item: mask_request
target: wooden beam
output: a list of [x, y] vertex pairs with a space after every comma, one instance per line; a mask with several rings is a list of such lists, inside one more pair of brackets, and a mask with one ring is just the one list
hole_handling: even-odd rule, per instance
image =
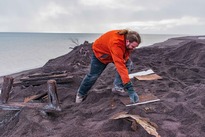
[[67, 74], [60, 74], [56, 75], [52, 75], [39, 77], [24, 77], [19, 80], [22, 81], [34, 81], [43, 80], [47, 80], [55, 78], [59, 78], [66, 77], [69, 75]]
[[50, 106], [46, 103], [32, 103], [16, 102], [11, 102], [4, 104], [0, 104], [0, 109], [3, 110], [22, 110], [20, 109], [25, 108], [34, 109], [43, 110], [47, 112], [52, 112], [61, 111], [61, 109], [59, 108], [57, 108]]
[[37, 77], [41, 77], [48, 76], [61, 74], [65, 74], [67, 72], [65, 71], [56, 71], [58, 72], [45, 73], [37, 73], [27, 76], [31, 78]]
[[0, 108], [3, 110], [20, 110], [25, 107], [28, 108], [35, 109], [33, 108], [37, 109], [41, 109], [45, 106], [46, 106], [47, 103], [31, 103], [17, 102], [11, 102], [4, 104], [0, 104]]
[[57, 88], [56, 81], [54, 80], [48, 80], [47, 84], [48, 90], [48, 103], [50, 103], [46, 106], [44, 107], [48, 108], [46, 109], [53, 108], [60, 111], [61, 109], [59, 103], [59, 101], [57, 93]]
[[[48, 81], [46, 79], [44, 80], [40, 80], [32, 81], [34, 80], [24, 81], [19, 81], [14, 83], [13, 86], [18, 86], [22, 85], [26, 86], [26, 87], [31, 85], [36, 86], [43, 84], [44, 84]], [[57, 83], [59, 84], [68, 83], [73, 81], [73, 76], [66, 76], [68, 77], [57, 78], [53, 78], [51, 79], [56, 80]]]
[[4, 79], [2, 88], [1, 93], [1, 98], [0, 103], [4, 103], [3, 104], [7, 103], [8, 99], [9, 99], [9, 95], [13, 84], [13, 79], [14, 81], [13, 77], [8, 76], [4, 76], [3, 81]]

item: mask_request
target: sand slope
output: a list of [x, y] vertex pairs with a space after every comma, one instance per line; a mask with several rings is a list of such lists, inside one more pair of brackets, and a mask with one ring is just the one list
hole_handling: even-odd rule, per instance
[[[77, 47], [67, 54], [49, 61], [41, 68], [29, 71], [30, 74], [37, 72], [47, 72], [62, 71], [66, 70], [69, 74], [74, 76], [73, 82], [68, 84], [58, 84], [58, 93], [63, 111], [56, 113], [50, 113], [46, 116], [34, 109], [23, 109], [20, 111], [0, 111], [1, 119], [0, 133], [2, 137], [17, 136], [26, 137], [30, 136], [41, 137], [49, 136], [54, 137], [107, 137], [116, 137], [120, 136], [127, 137], [152, 137], [139, 125], [136, 131], [131, 128], [131, 122], [125, 119], [112, 120], [111, 117], [120, 112], [128, 112], [129, 114], [138, 115], [142, 117], [147, 118], [158, 126], [157, 131], [161, 137], [200, 137], [205, 136], [205, 48], [205, 38], [192, 37], [190, 36], [170, 39], [162, 43], [157, 43], [149, 47], [141, 48], [134, 51], [132, 55], [132, 59], [134, 63], [134, 68], [133, 72], [137, 72], [149, 69], [151, 69], [157, 74], [164, 78], [160, 80], [144, 81], [132, 80], [135, 89], [139, 95], [151, 93], [162, 100], [159, 102], [126, 108], [117, 95], [111, 93], [112, 84], [114, 77], [114, 65], [109, 64], [104, 72], [90, 91], [88, 97], [82, 104], [74, 104], [75, 95], [80, 83], [84, 76], [89, 70], [89, 65], [91, 53], [91, 44], [83, 44]], [[46, 85], [25, 87], [18, 86], [13, 88], [9, 101], [21, 101], [28, 96], [48, 91]], [[14, 119], [5, 121], [16, 114], [17, 115]], [[23, 75], [21, 74], [14, 79], [17, 80]], [[23, 74], [27, 75], [28, 73]]]

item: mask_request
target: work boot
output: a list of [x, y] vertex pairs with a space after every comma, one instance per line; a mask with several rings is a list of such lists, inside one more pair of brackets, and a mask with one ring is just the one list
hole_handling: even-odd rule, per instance
[[77, 103], [81, 103], [86, 97], [87, 96], [82, 96], [78, 93], [77, 93], [75, 102]]
[[112, 88], [112, 93], [117, 94], [121, 96], [129, 96], [129, 94], [122, 88]]

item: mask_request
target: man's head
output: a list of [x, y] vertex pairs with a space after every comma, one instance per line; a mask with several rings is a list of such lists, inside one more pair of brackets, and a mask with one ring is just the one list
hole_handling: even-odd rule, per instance
[[129, 50], [134, 50], [134, 48], [138, 47], [139, 43], [138, 45], [138, 42], [135, 41], [131, 42], [128, 40], [126, 40], [126, 48]]
[[138, 47], [138, 46], [141, 42], [141, 38], [139, 34], [135, 31], [128, 31], [126, 35], [126, 46], [128, 50], [134, 50], [134, 48]]

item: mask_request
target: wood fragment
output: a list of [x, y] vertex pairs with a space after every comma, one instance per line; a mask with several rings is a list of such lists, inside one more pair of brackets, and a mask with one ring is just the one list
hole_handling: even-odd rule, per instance
[[28, 97], [27, 96], [24, 100], [24, 103], [30, 102], [32, 100], [36, 100], [43, 97], [47, 95], [47, 93], [43, 93], [35, 95]]

